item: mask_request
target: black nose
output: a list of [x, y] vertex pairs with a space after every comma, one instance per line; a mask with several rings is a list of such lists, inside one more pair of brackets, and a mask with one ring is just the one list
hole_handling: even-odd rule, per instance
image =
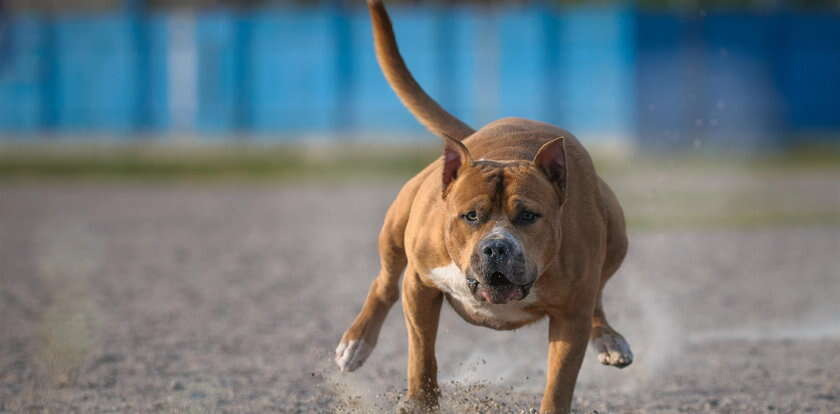
[[482, 253], [488, 258], [498, 262], [506, 259], [510, 253], [511, 249], [509, 242], [503, 240], [497, 239], [492, 240], [488, 240], [483, 243], [482, 249]]

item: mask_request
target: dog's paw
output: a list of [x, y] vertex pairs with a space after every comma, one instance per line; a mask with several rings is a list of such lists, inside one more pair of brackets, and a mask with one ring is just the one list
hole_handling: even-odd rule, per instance
[[360, 339], [341, 342], [336, 349], [335, 354], [335, 361], [341, 371], [347, 372], [351, 372], [362, 366], [373, 350], [373, 346], [368, 345], [361, 337]]
[[592, 345], [598, 354], [598, 359], [601, 364], [606, 365], [614, 366], [618, 368], [624, 368], [632, 363], [634, 357], [631, 349], [627, 341], [618, 333], [610, 330], [592, 339]]

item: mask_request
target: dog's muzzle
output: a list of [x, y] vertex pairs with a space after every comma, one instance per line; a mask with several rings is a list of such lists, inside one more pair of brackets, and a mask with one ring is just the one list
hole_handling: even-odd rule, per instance
[[488, 283], [482, 283], [474, 278], [467, 278], [467, 285], [471, 292], [477, 299], [493, 304], [501, 304], [521, 300], [527, 297], [534, 282], [530, 282], [523, 285], [511, 283], [502, 272], [495, 272], [488, 277]]
[[525, 258], [521, 245], [513, 236], [505, 232], [491, 232], [476, 247], [473, 253], [471, 267], [474, 275], [468, 278], [466, 283], [474, 296], [478, 300], [494, 304], [499, 304], [525, 299], [536, 278], [531, 277], [527, 269]]

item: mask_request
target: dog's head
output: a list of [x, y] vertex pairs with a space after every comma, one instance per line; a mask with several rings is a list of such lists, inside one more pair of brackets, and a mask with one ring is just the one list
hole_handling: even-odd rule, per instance
[[447, 212], [445, 231], [445, 243], [450, 256], [466, 276], [465, 282], [477, 300], [498, 304], [525, 299], [539, 276], [557, 254], [561, 238], [560, 217], [566, 194], [566, 155], [564, 138], [558, 138], [543, 145], [532, 161], [512, 161], [506, 162], [482, 160], [474, 161], [466, 147], [459, 141], [447, 137], [443, 160], [443, 177], [442, 196], [445, 201]]

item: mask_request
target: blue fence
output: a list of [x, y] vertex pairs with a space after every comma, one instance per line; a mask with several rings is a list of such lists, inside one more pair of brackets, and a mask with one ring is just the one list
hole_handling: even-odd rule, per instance
[[[554, 8], [545, 6], [487, 9], [474, 6], [390, 8], [405, 57], [420, 83], [447, 108], [476, 127], [501, 116], [523, 116], [559, 124], [588, 139], [633, 139], [652, 146], [682, 146], [710, 142], [748, 145], [784, 145], [792, 137], [822, 137], [840, 133], [840, 112], [835, 108], [840, 91], [840, 15], [792, 12], [684, 14], [648, 12], [621, 6]], [[375, 63], [366, 11], [326, 7], [161, 14], [117, 12], [103, 14], [3, 16], [0, 27], [0, 134], [38, 138], [45, 132], [76, 134], [104, 133], [128, 136], [176, 132], [223, 136], [241, 132], [275, 139], [337, 132], [411, 134], [422, 131], [389, 90]]]
[[840, 84], [840, 14], [778, 12], [773, 14], [713, 13], [702, 16], [676, 16], [669, 14], [639, 13], [636, 18], [637, 137], [644, 142], [668, 147], [697, 141], [725, 145], [738, 144], [752, 148], [760, 145], [783, 146], [804, 140], [835, 140], [840, 130], [840, 112], [837, 108]]

